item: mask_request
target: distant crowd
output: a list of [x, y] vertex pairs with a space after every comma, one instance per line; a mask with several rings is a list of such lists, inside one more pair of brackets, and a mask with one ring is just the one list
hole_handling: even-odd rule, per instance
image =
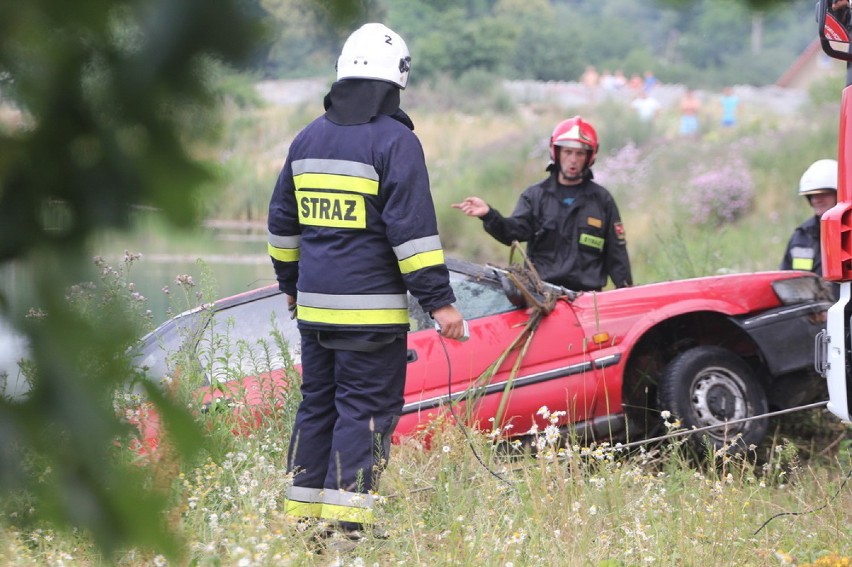
[[[660, 82], [651, 70], [645, 71], [643, 75], [635, 73], [628, 78], [622, 70], [611, 71], [606, 69], [599, 73], [594, 65], [588, 65], [580, 78], [580, 82], [590, 90], [607, 92], [628, 91], [631, 95], [630, 105], [643, 123], [654, 123], [663, 105], [654, 96], [655, 89]], [[687, 88], [679, 102], [679, 117], [678, 134], [684, 137], [699, 137], [701, 132], [701, 120], [702, 100], [693, 89]], [[737, 125], [740, 100], [731, 87], [725, 87], [719, 95], [717, 101], [721, 115], [720, 123], [723, 127], [731, 128]]]

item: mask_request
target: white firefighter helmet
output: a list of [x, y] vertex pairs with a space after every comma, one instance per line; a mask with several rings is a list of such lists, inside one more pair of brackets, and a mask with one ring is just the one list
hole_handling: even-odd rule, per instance
[[381, 23], [367, 23], [351, 34], [344, 45], [337, 63], [337, 80], [352, 78], [361, 78], [381, 80], [392, 83], [403, 89], [406, 87], [410, 69], [410, 55], [407, 45], [399, 35]]
[[803, 174], [800, 180], [798, 195], [805, 196], [830, 191], [837, 192], [838, 166], [837, 160], [832, 159], [820, 159], [811, 164]]

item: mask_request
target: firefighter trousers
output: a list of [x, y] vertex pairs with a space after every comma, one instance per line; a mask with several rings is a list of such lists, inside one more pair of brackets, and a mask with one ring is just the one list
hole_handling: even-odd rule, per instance
[[302, 400], [297, 412], [288, 453], [288, 468], [294, 475], [293, 485], [287, 494], [287, 514], [362, 524], [371, 522], [373, 498], [369, 493], [375, 489], [379, 475], [389, 456], [391, 434], [401, 412], [405, 380], [407, 339], [405, 334], [383, 335], [381, 342], [370, 341], [380, 334], [329, 333], [303, 330], [301, 334]]

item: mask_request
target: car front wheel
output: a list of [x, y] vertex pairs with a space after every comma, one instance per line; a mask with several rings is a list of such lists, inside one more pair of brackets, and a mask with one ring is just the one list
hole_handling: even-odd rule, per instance
[[765, 392], [744, 360], [729, 350], [715, 346], [699, 346], [680, 353], [666, 366], [660, 380], [658, 395], [661, 410], [668, 410], [681, 421], [681, 427], [688, 429], [717, 425], [722, 426], [692, 436], [691, 441], [695, 446], [703, 447], [702, 439], [708, 440], [716, 450], [736, 440], [735, 445], [741, 450], [760, 443], [766, 434], [768, 425], [766, 418], [725, 426], [726, 422], [757, 416], [767, 412], [767, 401]]

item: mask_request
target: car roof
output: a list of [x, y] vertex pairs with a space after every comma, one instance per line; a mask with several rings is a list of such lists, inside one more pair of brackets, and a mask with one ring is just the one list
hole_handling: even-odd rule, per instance
[[[258, 300], [282, 293], [279, 289], [278, 284], [276, 283], [223, 298], [213, 302], [212, 306], [215, 311]], [[454, 258], [446, 258], [445, 263], [450, 271], [476, 279], [489, 281], [499, 285], [499, 278], [494, 268]], [[181, 314], [179, 316], [198, 311], [202, 307], [197, 307]]]
[[[192, 316], [203, 310], [219, 311], [260, 300], [282, 293], [276, 283], [265, 286], [215, 300], [215, 301], [186, 310], [163, 322], [154, 331], [141, 338], [142, 342], [180, 320], [186, 317]], [[487, 281], [500, 286], [500, 279], [494, 267], [448, 257], [445, 261], [449, 271], [481, 281]]]

